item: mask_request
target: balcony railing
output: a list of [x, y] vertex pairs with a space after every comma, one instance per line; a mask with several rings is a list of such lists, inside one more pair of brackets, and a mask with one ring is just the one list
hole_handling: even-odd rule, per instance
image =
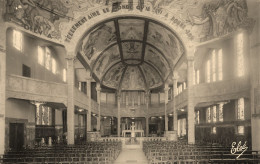
[[210, 83], [206, 83], [193, 86], [193, 96], [196, 98], [197, 102], [217, 101], [232, 99], [235, 99], [239, 97], [244, 97], [248, 95], [250, 90], [250, 83], [249, 79], [243, 78], [237, 78], [235, 79], [229, 80], [216, 82]]
[[7, 75], [6, 88], [7, 94], [7, 98], [14, 98], [31, 100], [40, 101], [57, 102], [61, 102], [66, 103], [67, 101], [67, 86], [66, 84], [51, 82], [36, 79], [15, 75]]

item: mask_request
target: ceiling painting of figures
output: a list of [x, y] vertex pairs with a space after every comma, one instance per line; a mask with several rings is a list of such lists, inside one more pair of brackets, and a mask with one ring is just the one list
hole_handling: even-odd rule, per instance
[[151, 88], [155, 88], [163, 85], [163, 82], [158, 72], [153, 68], [149, 65], [145, 63], [141, 66], [141, 67], [144, 73], [147, 84], [148, 87]]
[[174, 62], [174, 61], [178, 60], [178, 57], [184, 52], [184, 48], [183, 47], [180, 43], [179, 39], [171, 32], [167, 29], [159, 25], [152, 22], [150, 22], [149, 25], [149, 29], [147, 38], [147, 42], [151, 43], [152, 44], [165, 54], [168, 59]]
[[126, 71], [123, 77], [121, 87], [122, 90], [144, 90], [146, 88], [145, 85], [145, 80], [143, 76], [142, 75], [142, 74], [138, 68], [138, 67], [129, 66]]
[[112, 89], [133, 90], [145, 90], [153, 88], [163, 87], [163, 85], [169, 76], [173, 65], [184, 53], [184, 49], [181, 42], [174, 33], [161, 24], [144, 18], [136, 17], [121, 17], [112, 19], [98, 25], [82, 39], [81, 53], [85, 58], [92, 71], [99, 80], [101, 80], [102, 85]]
[[102, 24], [97, 27], [92, 31], [83, 39], [82, 43], [81, 52], [86, 58], [89, 61], [94, 59], [104, 50], [111, 44], [116, 42], [116, 38], [114, 22], [112, 21], [104, 24]]
[[121, 19], [118, 21], [119, 23], [120, 34], [121, 40], [143, 40], [144, 28], [144, 20], [134, 19]]
[[93, 65], [93, 71], [97, 76], [100, 79], [107, 69], [109, 69], [113, 64], [118, 62], [119, 60], [120, 62], [120, 56], [118, 48], [118, 45], [115, 45], [100, 55], [101, 56], [97, 59]]
[[120, 62], [121, 63], [116, 64], [110, 69], [107, 72], [104, 76], [102, 82], [103, 85], [110, 88], [118, 88], [123, 72], [126, 66]]
[[144, 57], [145, 61], [146, 61], [150, 63], [156, 67], [160, 72], [162, 76], [162, 77], [167, 78], [171, 68], [170, 67], [169, 63], [166, 60], [164, 56], [159, 53], [156, 49], [151, 47], [152, 46], [147, 45], [145, 55], [145, 59]]

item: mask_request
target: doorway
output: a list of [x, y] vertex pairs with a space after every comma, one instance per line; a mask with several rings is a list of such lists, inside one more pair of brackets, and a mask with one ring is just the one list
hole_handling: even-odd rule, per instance
[[21, 150], [23, 148], [24, 144], [24, 123], [10, 123], [9, 130], [10, 130], [9, 133], [9, 147], [14, 150]]

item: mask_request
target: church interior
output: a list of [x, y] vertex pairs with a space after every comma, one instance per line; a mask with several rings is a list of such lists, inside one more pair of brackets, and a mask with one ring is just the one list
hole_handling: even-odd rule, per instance
[[9, 164], [17, 163], [22, 164], [30, 163], [35, 164], [47, 163], [76, 164], [125, 164], [129, 163], [148, 164], [188, 164], [231, 163], [256, 164], [260, 163], [260, 24], [260, 0], [254, 0], [0, 0], [0, 152], [0, 163]]

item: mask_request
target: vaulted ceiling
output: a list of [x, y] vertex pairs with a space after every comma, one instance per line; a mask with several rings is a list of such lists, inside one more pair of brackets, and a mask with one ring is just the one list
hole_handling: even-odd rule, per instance
[[119, 18], [110, 19], [95, 26], [84, 35], [80, 44], [78, 52], [79, 58], [91, 71], [92, 73], [102, 85], [112, 89], [131, 90], [145, 90], [157, 88], [164, 85], [172, 71], [173, 67], [184, 53], [184, 46], [176, 34], [165, 26], [152, 20], [136, 17], [117, 17]]

